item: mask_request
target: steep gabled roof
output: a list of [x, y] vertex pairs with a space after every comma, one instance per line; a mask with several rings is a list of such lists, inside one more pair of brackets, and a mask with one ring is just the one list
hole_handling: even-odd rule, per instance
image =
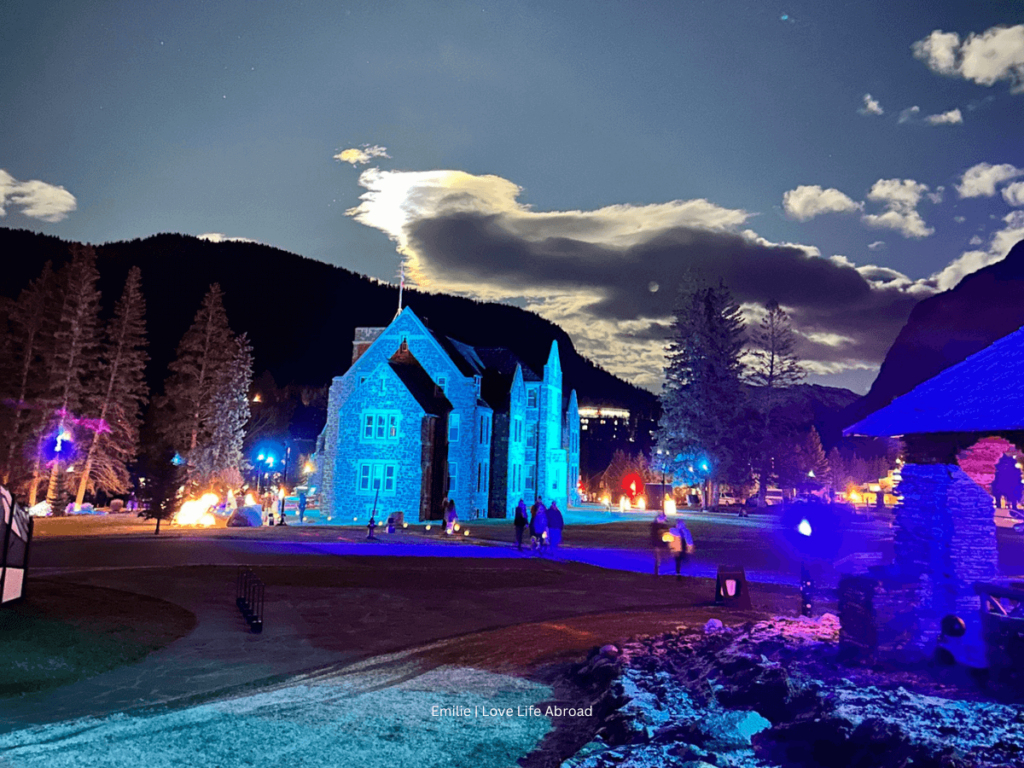
[[521, 367], [524, 381], [541, 381], [542, 379], [510, 350], [500, 347], [492, 347], [490, 348], [475, 348], [477, 356], [487, 368], [513, 378], [517, 364]]
[[487, 368], [483, 375], [481, 387], [481, 396], [495, 412], [508, 412], [510, 405], [510, 396], [515, 374], [508, 375], [495, 369]]
[[1024, 430], [1024, 389], [1019, 385], [1024, 377], [1024, 328], [1021, 328], [919, 385], [883, 408], [844, 430], [844, 435], [893, 436], [912, 434], [946, 432], [996, 432]]
[[441, 390], [430, 377], [412, 354], [404, 342], [388, 362], [389, 365], [410, 393], [427, 414], [439, 416], [444, 415], [451, 411], [453, 407]]
[[467, 377], [482, 375], [484, 366], [477, 356], [474, 349], [470, 346], [452, 339], [431, 329], [430, 333], [454, 363], [462, 374]]

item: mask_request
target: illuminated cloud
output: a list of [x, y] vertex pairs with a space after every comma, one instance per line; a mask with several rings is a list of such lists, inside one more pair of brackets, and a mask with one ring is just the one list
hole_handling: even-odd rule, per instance
[[1019, 169], [1010, 164], [992, 165], [984, 162], [976, 165], [964, 172], [960, 183], [956, 187], [960, 198], [991, 197], [995, 195], [997, 185], [1005, 181], [1024, 175], [1024, 169]]
[[864, 115], [881, 115], [885, 113], [879, 102], [871, 97], [871, 95], [866, 93], [863, 97], [863, 105], [858, 109], [858, 113]]
[[856, 202], [836, 188], [825, 189], [816, 185], [803, 185], [783, 193], [783, 208], [788, 216], [799, 221], [806, 221], [818, 215], [826, 213], [842, 213], [855, 212], [862, 209], [863, 204]]
[[1024, 211], [1014, 211], [1003, 218], [1004, 227], [991, 236], [988, 247], [982, 250], [967, 251], [942, 270], [931, 277], [927, 282], [933, 285], [940, 290], [947, 290], [958, 284], [963, 277], [991, 264], [1003, 259], [1014, 245], [1024, 239]]
[[1002, 190], [1002, 195], [1007, 204], [1017, 207], [1024, 206], [1024, 182], [1015, 182], [1005, 186]]
[[871, 243], [867, 246], [869, 250], [875, 252], [883, 250], [887, 244], [883, 241], [879, 240]]
[[259, 241], [242, 237], [232, 237], [225, 235], [222, 233], [205, 233], [197, 236], [198, 239], [204, 240], [215, 243], [230, 242], [236, 242], [255, 243]]
[[[893, 271], [861, 273], [848, 259], [823, 258], [814, 246], [772, 242], [743, 227], [752, 216], [747, 211], [723, 208], [705, 200], [679, 200], [649, 205], [619, 205], [586, 211], [536, 211], [519, 201], [520, 187], [505, 178], [452, 171], [403, 172], [368, 169], [359, 176], [365, 191], [349, 216], [390, 236], [422, 286], [486, 300], [514, 301], [563, 326], [581, 352], [622, 377], [654, 389], [660, 384], [665, 338], [678, 288], [696, 278], [725, 280], [743, 306], [760, 306], [773, 297], [789, 310], [800, 333], [800, 354], [821, 371], [877, 367], [919, 297], [935, 291]], [[837, 346], [830, 342], [839, 337], [852, 340]]]
[[906, 238], [924, 238], [934, 233], [934, 229], [927, 226], [916, 208], [922, 197], [930, 189], [927, 185], [908, 179], [889, 179], [876, 181], [867, 195], [868, 200], [884, 204], [887, 209], [881, 214], [867, 214], [862, 217], [862, 221], [869, 226], [896, 230]]
[[1002, 80], [1009, 81], [1012, 93], [1024, 93], [1024, 23], [1010, 27], [993, 27], [980, 34], [971, 33], [962, 43], [956, 32], [933, 31], [928, 37], [916, 42], [912, 46], [914, 56], [924, 62], [933, 71], [947, 76], [963, 78], [984, 86], [991, 86]]
[[375, 158], [389, 158], [386, 148], [378, 145], [363, 145], [362, 147], [345, 149], [334, 156], [334, 159], [349, 163], [354, 166], [368, 164]]
[[22, 215], [48, 222], [59, 222], [78, 207], [76, 198], [63, 187], [50, 184], [39, 180], [19, 181], [4, 170], [0, 169], [0, 217], [6, 216], [6, 207], [11, 206], [17, 207]]
[[956, 108], [940, 114], [929, 115], [923, 119], [930, 125], [950, 125], [963, 123], [963, 118], [960, 109]]

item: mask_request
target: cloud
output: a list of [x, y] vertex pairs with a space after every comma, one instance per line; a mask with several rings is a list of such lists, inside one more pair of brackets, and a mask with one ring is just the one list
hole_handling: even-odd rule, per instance
[[973, 166], [963, 173], [960, 184], [956, 186], [960, 198], [991, 197], [996, 194], [996, 186], [1001, 183], [1024, 174], [1024, 169], [1019, 169], [1010, 164], [993, 165], [983, 162]]
[[375, 158], [390, 158], [385, 147], [377, 145], [363, 145], [362, 147], [345, 149], [334, 156], [334, 159], [354, 165], [364, 165], [369, 163]]
[[920, 107], [916, 106], [912, 106], [901, 111], [897, 122], [901, 124], [914, 120], [920, 112]]
[[4, 170], [0, 168], [0, 217], [6, 216], [6, 206], [17, 206], [23, 216], [50, 222], [59, 222], [77, 208], [77, 199], [63, 187], [50, 184], [39, 180], [19, 181]]
[[1002, 190], [1002, 195], [1007, 204], [1014, 206], [1024, 206], [1024, 182], [1015, 182], [1005, 186]]
[[812, 246], [771, 242], [744, 227], [752, 215], [742, 210], [724, 208], [705, 200], [679, 200], [643, 206], [619, 205], [585, 211], [537, 211], [519, 202], [520, 188], [504, 178], [453, 171], [400, 172], [368, 169], [359, 176], [365, 192], [348, 215], [390, 237], [422, 286], [486, 300], [514, 301], [565, 327], [580, 351], [611, 371], [652, 389], [660, 384], [666, 333], [678, 287], [699, 276], [712, 280], [723, 278], [743, 305], [762, 305], [773, 297], [788, 309], [801, 334], [800, 354], [819, 370], [864, 369], [878, 365], [918, 299], [935, 291], [891, 269], [855, 267], [847, 258], [826, 259]]
[[872, 98], [870, 94], [866, 93], [863, 97], [863, 105], [857, 110], [859, 114], [866, 115], [881, 115], [885, 113], [879, 102]]
[[886, 243], [880, 240], [871, 243], [867, 246], [869, 250], [875, 252], [880, 251], [885, 249]]
[[978, 235], [974, 235], [969, 239], [969, 244], [973, 246], [981, 245], [985, 241]]
[[204, 240], [215, 243], [230, 242], [236, 242], [255, 243], [259, 241], [242, 237], [231, 237], [227, 236], [222, 233], [205, 233], [197, 236], [198, 239]]
[[958, 215], [953, 217], [953, 221], [957, 223], [963, 223], [966, 221], [966, 217], [961, 215]]
[[787, 215], [799, 221], [806, 221], [820, 214], [838, 212], [854, 212], [862, 209], [863, 204], [856, 202], [837, 189], [832, 188], [826, 189], [816, 185], [803, 185], [783, 193], [783, 207]]
[[1001, 26], [993, 27], [980, 34], [971, 33], [962, 43], [957, 33], [935, 30], [927, 37], [914, 43], [912, 49], [914, 56], [924, 62], [933, 71], [943, 75], [963, 78], [984, 86], [991, 86], [1000, 81], [1008, 80], [1013, 93], [1024, 93], [1024, 24], [1009, 27]]
[[947, 290], [955, 286], [965, 276], [1002, 259], [1016, 243], [1024, 239], [1024, 211], [1014, 211], [1002, 218], [1004, 226], [991, 236], [988, 247], [983, 250], [973, 250], [965, 252], [941, 271], [931, 276], [926, 282], [940, 290]]
[[927, 226], [916, 208], [922, 197], [930, 188], [926, 185], [912, 180], [889, 179], [876, 181], [867, 195], [868, 200], [885, 204], [886, 210], [881, 214], [867, 214], [862, 217], [862, 221], [869, 226], [896, 230], [906, 238], [924, 238], [934, 233], [934, 229]]
[[934, 192], [927, 193], [927, 197], [933, 204], [939, 204], [943, 203], [945, 187], [943, 186], [937, 186]]
[[931, 125], [942, 125], [963, 124], [963, 118], [960, 109], [956, 108], [940, 114], [935, 114], [925, 117], [925, 122]]

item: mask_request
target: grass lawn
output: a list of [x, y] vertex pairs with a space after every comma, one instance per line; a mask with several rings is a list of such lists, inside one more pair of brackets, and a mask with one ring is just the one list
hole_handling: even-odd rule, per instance
[[150, 653], [189, 633], [195, 627], [196, 617], [184, 608], [153, 598], [111, 589], [32, 579], [25, 599], [0, 608], [0, 635], [3, 652], [3, 670], [0, 674], [0, 698], [59, 686], [138, 661]]

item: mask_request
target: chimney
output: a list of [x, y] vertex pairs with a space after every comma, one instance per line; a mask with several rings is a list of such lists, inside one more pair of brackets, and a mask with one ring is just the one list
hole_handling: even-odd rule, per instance
[[353, 350], [352, 363], [354, 364], [383, 332], [386, 329], [382, 327], [356, 327], [353, 343]]

